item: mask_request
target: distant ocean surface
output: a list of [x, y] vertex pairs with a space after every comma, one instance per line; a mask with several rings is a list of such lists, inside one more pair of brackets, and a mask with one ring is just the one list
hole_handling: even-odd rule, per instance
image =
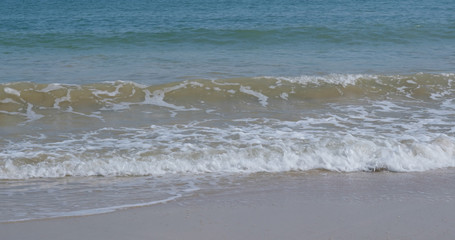
[[455, 4], [451, 1], [334, 1], [209, 1], [197, 0], [139, 1], [28, 1], [2, 0], [0, 8], [0, 222], [109, 212], [117, 209], [172, 201], [205, 189], [223, 189], [259, 173], [302, 174], [317, 172], [420, 172], [455, 168]]

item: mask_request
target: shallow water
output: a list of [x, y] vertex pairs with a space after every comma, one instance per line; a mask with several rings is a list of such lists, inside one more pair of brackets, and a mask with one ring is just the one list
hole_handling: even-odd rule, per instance
[[[190, 206], [195, 203], [201, 203], [219, 201], [228, 203], [235, 198], [248, 199], [247, 195], [262, 192], [279, 191], [283, 196], [283, 204], [287, 199], [286, 194], [293, 196], [297, 195], [306, 200], [335, 204], [344, 202], [355, 203], [393, 203], [400, 202], [412, 204], [418, 202], [436, 204], [440, 202], [455, 202], [455, 192], [453, 187], [454, 169], [446, 169], [419, 173], [412, 173], [400, 174], [388, 172], [366, 173], [368, 172], [339, 173], [324, 171], [290, 172], [280, 173], [230, 174], [206, 175], [208, 174], [158, 177], [149, 176], [139, 177], [71, 177], [54, 179], [0, 180], [0, 187], [9, 189], [1, 192], [2, 215], [0, 217], [0, 222], [10, 222], [70, 216], [80, 216], [107, 213], [123, 209], [176, 202], [183, 206]], [[243, 201], [234, 204], [261, 204], [262, 199], [257, 199], [253, 202]]]

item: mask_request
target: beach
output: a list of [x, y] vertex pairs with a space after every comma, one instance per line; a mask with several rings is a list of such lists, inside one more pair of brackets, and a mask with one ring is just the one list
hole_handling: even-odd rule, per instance
[[2, 0], [0, 4], [0, 239], [342, 239], [454, 239], [455, 151], [455, 6], [451, 0], [317, 1], [281, 0], [277, 1], [139, 0], [60, 1]]
[[227, 191], [202, 192], [197, 195], [163, 204], [120, 210], [112, 213], [78, 217], [67, 217], [0, 224], [0, 230], [3, 239], [13, 240], [18, 239], [139, 239], [453, 239], [455, 235], [454, 224], [455, 192], [451, 186], [455, 171], [444, 171], [444, 176], [438, 171], [434, 172], [406, 174], [392, 173], [355, 173], [351, 174], [315, 173], [304, 176], [300, 174], [284, 178], [278, 175], [259, 176]]

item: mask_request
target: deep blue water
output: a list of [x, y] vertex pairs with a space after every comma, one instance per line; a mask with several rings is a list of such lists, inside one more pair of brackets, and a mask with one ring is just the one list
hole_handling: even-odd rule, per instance
[[293, 76], [341, 73], [408, 74], [422, 72], [430, 73], [455, 72], [455, 3], [451, 1], [383, 1], [361, 0], [294, 1], [290, 0], [270, 1], [236, 1], [180, 0], [158, 1], [135, 0], [131, 1], [87, 1], [30, 1], [2, 0], [0, 6], [0, 82], [28, 81], [49, 83], [57, 82], [82, 84], [92, 82], [120, 80], [134, 81], [149, 85], [195, 78], [218, 78], [268, 76]]

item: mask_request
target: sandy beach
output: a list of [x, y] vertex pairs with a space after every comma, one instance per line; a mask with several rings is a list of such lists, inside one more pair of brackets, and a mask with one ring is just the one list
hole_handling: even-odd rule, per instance
[[10, 240], [41, 239], [207, 239], [455, 239], [455, 231], [453, 224], [455, 217], [455, 200], [454, 190], [450, 188], [453, 172], [440, 172], [403, 174], [395, 173], [315, 174], [311, 176], [257, 176], [252, 180], [228, 191], [201, 192], [194, 196], [165, 204], [122, 210], [107, 214], [77, 217], [71, 217], [0, 224], [1, 238]]

